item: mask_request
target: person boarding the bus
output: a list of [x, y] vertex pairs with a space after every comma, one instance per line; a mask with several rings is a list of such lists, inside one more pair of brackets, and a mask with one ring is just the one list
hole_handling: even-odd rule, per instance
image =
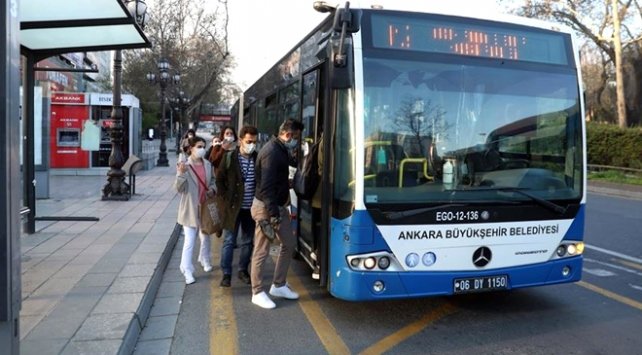
[[177, 162], [177, 173], [174, 185], [180, 196], [177, 221], [182, 226], [185, 234], [180, 266], [180, 270], [184, 275], [186, 284], [191, 284], [195, 282], [192, 256], [197, 233], [200, 238], [200, 251], [198, 259], [206, 273], [212, 270], [210, 257], [211, 243], [210, 236], [204, 234], [200, 231], [199, 206], [205, 201], [206, 197], [215, 194], [215, 184], [211, 165], [205, 158], [205, 140], [201, 137], [195, 136], [188, 139], [188, 148], [189, 156], [186, 160]]
[[258, 132], [254, 126], [244, 126], [239, 133], [239, 139], [240, 147], [224, 155], [217, 170], [216, 177], [217, 192], [222, 199], [226, 210], [223, 220], [223, 234], [224, 238], [222, 247], [220, 264], [223, 273], [223, 277], [220, 283], [220, 287], [231, 287], [233, 252], [237, 244], [237, 238], [240, 226], [241, 233], [238, 277], [244, 284], [250, 284], [250, 276], [248, 270], [253, 247], [253, 241], [255, 230], [255, 223], [251, 215], [250, 210], [254, 197], [256, 185], [255, 172], [255, 165], [257, 154], [255, 150]]
[[289, 200], [289, 168], [291, 160], [291, 151], [298, 146], [298, 139], [304, 127], [302, 123], [294, 120], [289, 119], [281, 124], [277, 136], [272, 138], [258, 153], [256, 167], [256, 192], [251, 208], [251, 214], [257, 225], [255, 229], [254, 249], [251, 264], [252, 303], [266, 309], [271, 309], [276, 306], [264, 290], [262, 285], [263, 265], [269, 253], [271, 239], [279, 239], [281, 246], [276, 262], [273, 280], [269, 292], [272, 296], [295, 300], [299, 298], [298, 294], [292, 290], [286, 282], [288, 269], [293, 256], [296, 240], [290, 222], [290, 215], [287, 207]]
[[216, 170], [219, 166], [220, 162], [226, 152], [234, 150], [236, 147], [237, 135], [235, 129], [231, 126], [225, 126], [221, 132], [219, 138], [220, 144], [212, 144], [208, 150], [206, 156]]

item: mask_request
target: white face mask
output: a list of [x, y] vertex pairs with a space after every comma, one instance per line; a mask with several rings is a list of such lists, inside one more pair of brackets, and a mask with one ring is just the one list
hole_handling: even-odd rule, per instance
[[202, 159], [205, 155], [206, 151], [205, 148], [195, 148], [195, 153], [194, 153], [197, 158], [201, 158]]
[[253, 143], [249, 144], [244, 144], [243, 146], [243, 150], [245, 154], [251, 154], [255, 151], [256, 145]]

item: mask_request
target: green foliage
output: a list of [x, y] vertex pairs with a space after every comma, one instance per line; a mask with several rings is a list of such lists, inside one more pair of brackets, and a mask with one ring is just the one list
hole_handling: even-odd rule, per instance
[[142, 126], [143, 132], [148, 132], [146, 131], [150, 128], [155, 128], [159, 122], [158, 116], [158, 112], [156, 111], [144, 111], [143, 113], [142, 122]]
[[589, 164], [604, 165], [642, 169], [642, 128], [620, 128], [614, 125], [587, 123], [587, 151]]
[[635, 174], [627, 173], [619, 171], [609, 170], [590, 172], [587, 179], [594, 180], [605, 181], [617, 183], [629, 184], [638, 185], [642, 185], [642, 177]]

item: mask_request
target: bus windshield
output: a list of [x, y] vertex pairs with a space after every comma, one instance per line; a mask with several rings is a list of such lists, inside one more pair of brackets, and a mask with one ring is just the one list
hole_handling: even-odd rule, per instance
[[582, 141], [577, 76], [574, 70], [538, 64], [505, 65], [496, 61], [458, 59], [452, 63], [411, 60], [400, 56], [389, 55], [385, 57], [365, 56], [363, 60], [365, 149], [364, 160], [364, 196], [366, 204], [436, 203], [453, 201], [528, 200], [523, 194], [507, 192], [527, 188], [530, 194], [547, 200], [579, 199], [582, 187]]

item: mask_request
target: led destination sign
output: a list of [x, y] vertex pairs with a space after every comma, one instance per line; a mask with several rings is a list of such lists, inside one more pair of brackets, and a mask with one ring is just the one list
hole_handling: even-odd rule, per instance
[[460, 20], [454, 21], [446, 21], [429, 17], [424, 18], [392, 16], [377, 14], [372, 14], [372, 44], [376, 48], [398, 49], [425, 52], [452, 54], [478, 57], [568, 65], [566, 42], [567, 35], [550, 31], [522, 29], [497, 25], [473, 24], [466, 24]]

